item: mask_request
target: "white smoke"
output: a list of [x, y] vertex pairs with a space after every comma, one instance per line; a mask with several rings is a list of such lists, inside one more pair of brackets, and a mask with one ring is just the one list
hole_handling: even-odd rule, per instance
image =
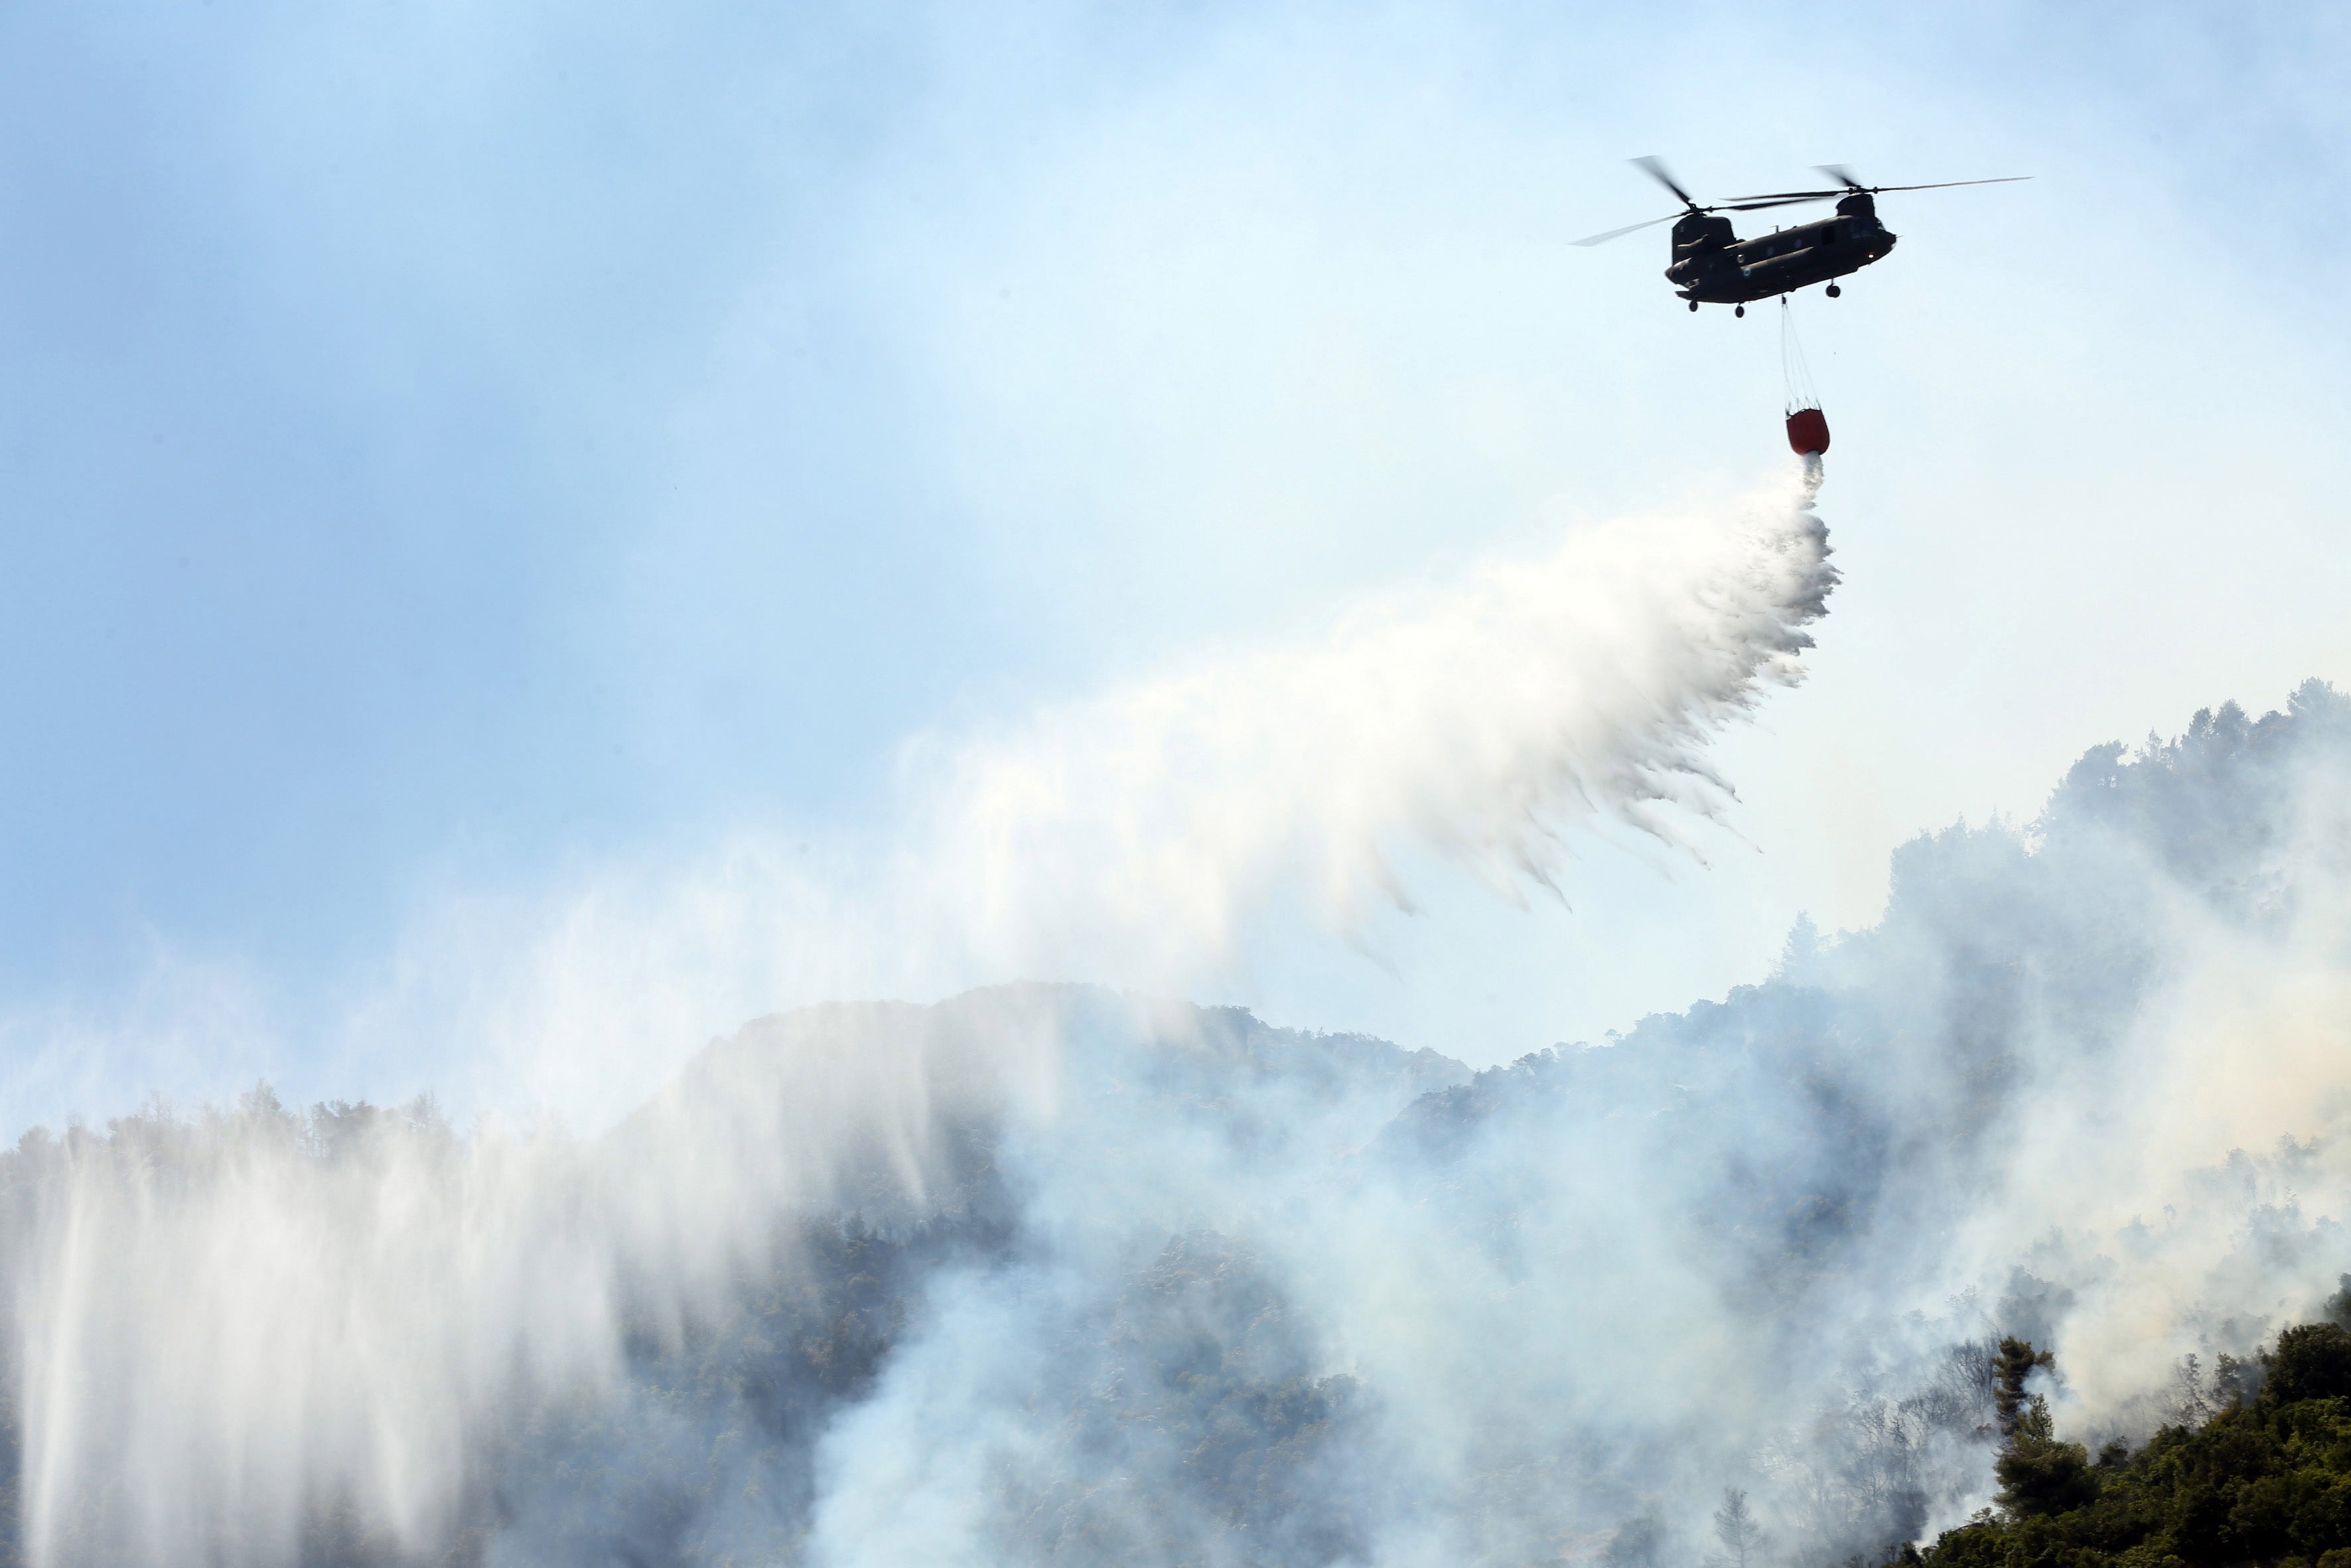
[[2346, 1071], [2351, 704], [2314, 685], [2288, 720], [2201, 716], [2188, 740], [2130, 762], [2094, 750], [2033, 831], [1953, 829], [1902, 851], [1885, 921], [1834, 941], [1792, 941], [1783, 977], [1593, 1050], [1568, 1048], [1474, 1077], [1441, 1058], [1079, 987], [1000, 987], [941, 1004], [820, 1007], [743, 1030], [601, 1140], [450, 1134], [425, 1108], [293, 1120], [261, 1101], [193, 1124], [158, 1115], [19, 1150], [5, 1186], [26, 1543], [33, 1562], [943, 1563], [1665, 1563], [1696, 1551], [1722, 1486], [1748, 1489], [1782, 1563], [1869, 1552], [1964, 1518], [1990, 1491], [1982, 1343], [2018, 1332], [2058, 1352], [2052, 1402], [2072, 1434], [2141, 1436], [2211, 1389], [2174, 1373], [2176, 1356], [2244, 1353], [2319, 1306], [2351, 1250], [2351, 1072]]
[[[1696, 1552], [1722, 1485], [1750, 1487], [1792, 1561], [1876, 1552], [1960, 1521], [1991, 1499], [1984, 1345], [2014, 1332], [2057, 1352], [2053, 1400], [2069, 1434], [2143, 1439], [2182, 1407], [2181, 1357], [2247, 1356], [2281, 1327], [2316, 1315], [2351, 1257], [2351, 931], [2350, 704], [2315, 688], [2302, 695], [2295, 737], [2224, 718], [2107, 778], [2085, 760], [2032, 841], [2006, 828], [1953, 831], [1905, 851], [1886, 922], [1838, 943], [1792, 951], [1786, 981], [1646, 1026], [1617, 1046], [1524, 1062], [1414, 1106], [1375, 1137], [1348, 1106], [1241, 1100], [1240, 1126], [1140, 1112], [1121, 1090], [1134, 1048], [1073, 1051], [1063, 1092], [1082, 1113], [1008, 1138], [1036, 1258], [937, 1283], [917, 1331], [822, 1440], [810, 1562], [1045, 1562], [1074, 1536], [1103, 1561], [1475, 1563], [1668, 1560]], [[1331, 1540], [1269, 1544], [1229, 1497], [1202, 1497], [1199, 1460], [1167, 1449], [1152, 1390], [1192, 1384], [1183, 1337], [1198, 1326], [1261, 1385], [1345, 1377], [1373, 1395], [1295, 1512], [1330, 1524]], [[1201, 1310], [1201, 1273], [1119, 1256], [1113, 1240], [1208, 1230], [1234, 1247], [1209, 1278], [1263, 1275], [1270, 1295]], [[1080, 1416], [1112, 1388], [1124, 1424], [1091, 1431]], [[1256, 1343], [1277, 1312], [1306, 1327], [1299, 1345]], [[1150, 1302], [1174, 1299], [1189, 1316], [1155, 1343]], [[1212, 1449], [1217, 1417], [1178, 1428]]]
[[[835, 1003], [764, 1020], [716, 1045], [602, 1137], [446, 1127], [431, 1105], [289, 1114], [263, 1095], [186, 1121], [163, 1110], [21, 1145], [0, 1185], [21, 1543], [30, 1563], [1658, 1563], [1691, 1554], [1724, 1485], [1748, 1489], [1782, 1562], [1871, 1552], [1963, 1518], [1989, 1494], [1981, 1343], [2013, 1331], [2057, 1351], [2052, 1403], [2069, 1433], [2137, 1437], [2211, 1394], [2179, 1358], [2240, 1354], [2316, 1308], [2351, 1257], [2351, 704], [2314, 685], [2288, 720], [2204, 716], [2179, 746], [2085, 757], [2033, 831], [1955, 829], [1904, 849], [1883, 923], [1825, 943], [1800, 933], [1773, 984], [1474, 1077], [1446, 1059], [1082, 987], [1002, 985], [935, 1006]], [[1831, 580], [1818, 522], [1784, 503], [1736, 521], [1662, 520], [1579, 535], [1556, 555], [1363, 608], [1322, 638], [1243, 653], [1038, 716], [1011, 734], [911, 747], [904, 833], [882, 854], [741, 855], [688, 873], [600, 882], [549, 914], [486, 903], [404, 959], [371, 1027], [398, 1032], [417, 988], [475, 995], [469, 1038], [512, 1033], [528, 1061], [591, 1078], [632, 1046], [671, 1051], [706, 1009], [823, 988], [912, 990], [1041, 968], [1174, 980], [1216, 971], [1263, 901], [1303, 901], [1343, 932], [1395, 900], [1399, 845], [1454, 856], [1510, 894], [1557, 885], [1576, 831], [1662, 832], [1724, 804], [1702, 743], [1794, 663]]]
[[[443, 910], [353, 1017], [351, 1040], [376, 1051], [437, 1035], [560, 1100], [636, 1060], [674, 1061], [713, 1020], [839, 992], [923, 991], [1047, 970], [1173, 987], [1229, 963], [1238, 924], [1267, 900], [1301, 900], [1343, 930], [1407, 897], [1390, 856], [1412, 843], [1479, 870], [1503, 891], [1559, 887], [1567, 834], [1611, 823], [1665, 837], [1729, 799], [1703, 759], [1708, 737], [1802, 669], [1796, 659], [1835, 579], [1808, 482], [1731, 517], [1652, 517], [1577, 533], [1544, 559], [1483, 562], [1455, 582], [1366, 603], [1316, 639], [1212, 659], [1162, 679], [1043, 712], [1014, 733], [910, 747], [904, 831], [878, 854], [828, 848], [814, 869], [769, 841], [692, 869], [600, 877], [545, 911], [486, 900]], [[998, 1128], [1017, 1163], [1023, 1130], [1061, 1125], [1071, 1021], [1050, 1002], [935, 1022], [819, 1012], [741, 1043], [594, 1146], [551, 1133], [454, 1134], [431, 1110], [293, 1117], [262, 1095], [189, 1124], [162, 1112], [24, 1146], [7, 1220], [23, 1542], [31, 1563], [292, 1563], [322, 1518], [372, 1552], [427, 1555], [480, 1515], [484, 1469], [579, 1401], [620, 1400], [632, 1333], [684, 1347], [745, 1275], [789, 1262], [791, 1217], [831, 1205], [914, 1218], [956, 1202], [946, 1124]], [[1407, 1074], [1371, 1095], [1266, 1107], [1258, 1154], [1236, 1166], [1219, 1132], [1181, 1131], [1139, 1172], [1120, 1122], [1093, 1123], [1092, 1193], [1031, 1173], [1032, 1197], [1079, 1231], [1111, 1234], [1149, 1214], [1172, 1228], [1219, 1216], [1243, 1234], [1264, 1190], [1304, 1214], [1330, 1153], [1356, 1146], [1427, 1082]], [[1079, 1031], [1102, 1051], [1189, 1035], [1195, 1016], [1113, 1011]], [[653, 1453], [664, 1419], [616, 1415]], [[845, 1492], [819, 1519], [839, 1530]]]

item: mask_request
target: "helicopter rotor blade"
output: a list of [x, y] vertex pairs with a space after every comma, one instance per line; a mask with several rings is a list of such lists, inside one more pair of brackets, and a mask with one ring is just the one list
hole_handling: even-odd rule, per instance
[[[1819, 165], [1820, 171], [1842, 182], [1839, 188], [1800, 192], [1761, 193], [1714, 204], [1699, 204], [1669, 173], [1660, 160], [1652, 155], [1629, 160], [1683, 202], [1688, 213], [1750, 212], [1841, 197], [1849, 193], [1867, 194], [2017, 182], [2032, 177], [2022, 176], [1911, 185], [1870, 187], [1860, 184], [1848, 169], [1841, 165]], [[1593, 246], [1681, 217], [1684, 214], [1673, 214], [1595, 235], [1572, 243], [1578, 247]]]
[[[2001, 183], [2013, 183], [2031, 179], [2031, 176], [2013, 176], [1984, 180], [1937, 183], [1927, 184], [1872, 187], [1855, 184], [1842, 189], [1792, 193], [1764, 193], [1736, 198], [1737, 202], [1744, 204], [1761, 204], [1775, 201], [1787, 202], [1832, 198], [1852, 193], [1872, 194], [1886, 192], [1898, 192]], [[1747, 210], [1742, 207], [1733, 206], [1725, 210]]]
[[1958, 182], [1948, 182], [1912, 185], [1862, 188], [1871, 193], [1896, 191], [1909, 191], [2003, 183], [2015, 183], [2030, 180], [2032, 176], [2011, 176]]
[[1631, 233], [1680, 218], [1685, 214], [1676, 213], [1658, 218], [1642, 222], [1573, 242], [1575, 246], [1587, 247], [1599, 245]]
[[1843, 189], [1834, 190], [1752, 193], [1732, 199], [1739, 203], [1794, 202], [1824, 199], [1840, 196], [1846, 193]]
[[[1692, 204], [1691, 210], [1699, 214], [1727, 211], [1750, 211], [1782, 206], [1834, 195], [1840, 193], [1829, 192], [1708, 206]], [[1583, 247], [1596, 246], [1635, 232], [1683, 217], [1686, 214], [1672, 214], [1665, 216], [1638, 223], [1572, 242], [1575, 246]]]
[[1688, 192], [1674, 180], [1660, 160], [1654, 156], [1641, 156], [1628, 161], [1647, 173], [1684, 203], [1686, 206], [1696, 208], [1698, 204]]

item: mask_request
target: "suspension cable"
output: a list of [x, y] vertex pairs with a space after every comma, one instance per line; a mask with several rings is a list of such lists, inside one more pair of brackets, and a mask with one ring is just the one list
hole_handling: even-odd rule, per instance
[[1821, 406], [1795, 328], [1790, 296], [1783, 294], [1781, 298], [1781, 333], [1782, 361], [1787, 400], [1786, 413], [1792, 414], [1802, 409], [1817, 409]]

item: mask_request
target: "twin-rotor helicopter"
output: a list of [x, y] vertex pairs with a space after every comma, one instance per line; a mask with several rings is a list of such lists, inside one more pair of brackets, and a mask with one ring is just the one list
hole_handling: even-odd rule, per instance
[[[1587, 247], [1672, 220], [1673, 260], [1665, 274], [1695, 313], [1702, 303], [1731, 304], [1744, 317], [1746, 304], [1824, 282], [1832, 298], [1842, 292], [1834, 280], [1890, 255], [1897, 238], [1876, 216], [1875, 199], [1878, 193], [2015, 182], [2026, 176], [1902, 186], [1865, 186], [1842, 165], [1817, 166], [1839, 184], [1825, 190], [1759, 193], [1713, 204], [1698, 204], [1654, 156], [1632, 160], [1683, 203], [1685, 210], [1574, 242]], [[1835, 198], [1835, 213], [1830, 217], [1741, 241], [1724, 213], [1753, 211]]]

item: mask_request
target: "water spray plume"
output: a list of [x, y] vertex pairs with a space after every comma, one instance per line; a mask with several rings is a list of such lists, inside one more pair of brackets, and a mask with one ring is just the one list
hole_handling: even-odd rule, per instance
[[1802, 671], [1797, 660], [1836, 580], [1807, 486], [1754, 500], [1742, 517], [1656, 516], [1577, 532], [1548, 557], [1481, 562], [1447, 587], [1387, 596], [1357, 608], [1320, 637], [1227, 657], [1097, 699], [1044, 711], [1009, 737], [919, 746], [914, 764], [932, 786], [907, 873], [961, 893], [948, 917], [987, 947], [994, 967], [1022, 970], [1072, 951], [1124, 950], [1113, 964], [1140, 983], [1182, 978], [1231, 956], [1235, 915], [1286, 891], [1301, 893], [1343, 929], [1405, 898], [1392, 855], [1408, 845], [1468, 865], [1500, 887], [1559, 888], [1570, 834], [1612, 822], [1670, 839], [1729, 799], [1704, 756], [1713, 733]]
[[[1080, 985], [995, 986], [934, 1006], [838, 1003], [758, 1020], [709, 1050], [601, 1137], [454, 1131], [430, 1105], [288, 1112], [265, 1092], [190, 1120], [160, 1109], [0, 1155], [0, 1255], [11, 1306], [3, 1431], [20, 1481], [14, 1544], [32, 1564], [950, 1563], [1669, 1563], [1729, 1541], [1814, 1559], [1880, 1561], [1990, 1499], [1995, 1348], [2009, 1336], [2055, 1353], [2042, 1416], [2057, 1434], [2133, 1438], [2215, 1407], [2215, 1358], [2244, 1355], [2333, 1291], [2351, 1184], [2345, 911], [2351, 891], [2351, 703], [2314, 683], [2283, 716], [2202, 715], [2178, 743], [2085, 756], [2031, 831], [1956, 829], [1904, 848], [1879, 925], [1830, 938], [1801, 925], [1775, 977], [1595, 1048], [1564, 1047], [1478, 1074], [1442, 1056]], [[1342, 927], [1400, 895], [1387, 847], [1416, 841], [1517, 889], [1562, 882], [1561, 838], [1605, 821], [1659, 830], [1724, 802], [1701, 747], [1794, 663], [1831, 582], [1811, 471], [1746, 517], [1592, 529], [1542, 560], [1480, 566], [1456, 585], [1371, 604], [1317, 638], [1242, 653], [1041, 714], [1010, 735], [923, 746], [904, 843], [852, 892], [788, 907], [963, 941], [989, 963], [1115, 958], [1167, 975], [1214, 964], [1251, 901], [1303, 888]], [[705, 890], [682, 889], [690, 942], [632, 922], [654, 952], [723, 956]], [[558, 917], [590, 997], [605, 997], [598, 922]], [[629, 984], [687, 991], [693, 976], [638, 967]]]

